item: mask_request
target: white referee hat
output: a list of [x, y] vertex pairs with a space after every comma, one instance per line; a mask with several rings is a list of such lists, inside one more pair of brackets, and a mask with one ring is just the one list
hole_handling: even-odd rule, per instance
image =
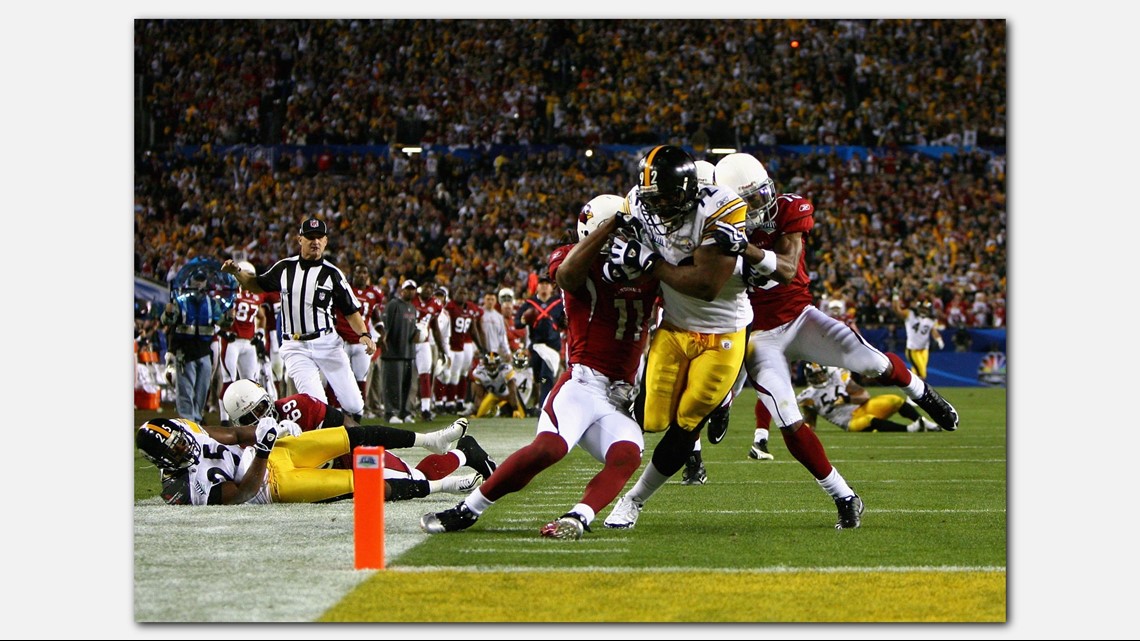
[[413, 288], [413, 289], [418, 287], [417, 283], [414, 280], [408, 279], [401, 284], [400, 289]]

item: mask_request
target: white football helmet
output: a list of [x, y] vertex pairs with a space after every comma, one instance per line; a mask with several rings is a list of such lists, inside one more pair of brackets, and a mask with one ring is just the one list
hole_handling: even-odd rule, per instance
[[504, 287], [498, 291], [498, 300], [500, 304], [502, 304], [508, 301], [514, 301], [515, 298], [512, 290], [508, 287]]
[[710, 162], [703, 160], [696, 160], [698, 186], [715, 185], [714, 178], [715, 166]]
[[256, 274], [256, 271], [253, 265], [248, 261], [244, 260], [236, 263], [240, 270], [249, 274]]
[[832, 299], [827, 303], [826, 312], [831, 318], [841, 318], [845, 316], [846, 312], [846, 306], [843, 300], [839, 299]]
[[625, 199], [619, 196], [610, 194], [604, 194], [595, 197], [585, 204], [580, 211], [577, 224], [578, 240], [580, 242], [607, 220], [615, 216], [625, 208]]
[[750, 231], [758, 227], [765, 226], [771, 227], [777, 212], [777, 193], [773, 182], [759, 160], [747, 153], [733, 153], [721, 159], [715, 167], [715, 184], [733, 190], [748, 203], [748, 211], [746, 217], [746, 228]]
[[277, 413], [273, 402], [267, 391], [260, 385], [250, 379], [239, 379], [231, 384], [224, 393], [222, 401], [224, 407], [231, 420], [236, 425], [255, 425], [260, 418], [268, 417], [277, 418]]

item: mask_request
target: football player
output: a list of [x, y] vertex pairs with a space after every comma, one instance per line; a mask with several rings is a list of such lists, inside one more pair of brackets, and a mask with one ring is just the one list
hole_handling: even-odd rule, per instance
[[[804, 416], [804, 424], [815, 429], [819, 415], [848, 432], [913, 432], [942, 431], [938, 425], [920, 414], [918, 409], [911, 400], [894, 394], [884, 394], [873, 397], [852, 379], [849, 371], [843, 368], [822, 366], [816, 363], [806, 363], [804, 367], [805, 376], [809, 385], [797, 395], [797, 401]], [[886, 420], [897, 414], [911, 420], [905, 424]]]
[[902, 303], [898, 294], [892, 296], [892, 310], [904, 323], [906, 334], [906, 357], [912, 365], [916, 374], [921, 378], [926, 379], [930, 345], [932, 340], [940, 351], [945, 347], [933, 309], [932, 303], [927, 300], [918, 300], [912, 308], [907, 308]]
[[[433, 390], [434, 368], [437, 358], [445, 358], [447, 353], [446, 343], [439, 322], [443, 309], [443, 303], [434, 296], [435, 287], [434, 283], [428, 282], [421, 287], [412, 301], [417, 313], [417, 332], [414, 348], [414, 365], [416, 373], [421, 414], [427, 421], [433, 418]], [[402, 423], [401, 414], [403, 408], [388, 408], [389, 416], [388, 421], [392, 423]], [[414, 281], [406, 281], [414, 287]]]
[[[155, 418], [143, 423], [136, 432], [136, 445], [147, 459], [160, 469], [163, 479], [163, 497], [168, 503], [199, 505], [289, 503], [330, 501], [351, 497], [354, 487], [353, 470], [320, 469], [321, 465], [362, 445], [398, 448], [411, 446], [411, 433], [401, 429], [382, 426], [339, 427], [302, 433], [296, 424], [264, 415], [253, 424], [231, 428], [207, 427], [183, 418]], [[478, 485], [483, 478], [478, 473], [433, 480], [413, 478], [411, 474], [396, 475], [385, 469], [385, 500], [402, 500], [422, 497], [435, 492], [463, 493]], [[445, 452], [453, 441], [466, 433], [466, 420], [429, 434], [423, 444], [436, 453]]]
[[740, 371], [746, 343], [746, 327], [753, 320], [737, 254], [724, 250], [714, 239], [714, 231], [725, 227], [744, 239], [746, 204], [734, 191], [715, 185], [698, 185], [697, 167], [691, 156], [679, 147], [666, 145], [653, 148], [639, 161], [638, 184], [626, 195], [630, 217], [625, 222], [626, 232], [614, 239], [610, 256], [610, 265], [660, 279], [663, 302], [663, 317], [651, 340], [645, 370], [644, 430], [653, 433], [665, 432], [653, 451], [651, 460], [632, 489], [622, 497], [605, 521], [606, 527], [633, 528], [645, 501], [686, 464], [706, 419], [730, 393]]
[[[380, 346], [383, 342], [383, 336], [373, 329], [382, 327], [381, 315], [384, 305], [384, 292], [372, 285], [370, 271], [366, 265], [358, 264], [354, 267], [352, 288], [361, 306], [359, 311], [366, 332], [373, 338], [374, 344]], [[369, 354], [364, 345], [359, 344], [360, 336], [352, 327], [341, 310], [334, 308], [335, 331], [344, 341], [344, 349], [349, 358], [350, 367], [362, 397], [367, 405], [367, 375], [377, 353]], [[325, 390], [330, 405], [339, 406], [335, 394], [327, 383]]]
[[[221, 338], [219, 360], [221, 380], [218, 396], [219, 401], [229, 386], [237, 379], [256, 377], [260, 369], [257, 350], [252, 342], [257, 332], [266, 326], [265, 312], [262, 306], [263, 293], [255, 293], [244, 287], [240, 287], [235, 297], [233, 306], [228, 313], [232, 318], [232, 323], [228, 330], [218, 334]], [[219, 403], [220, 421], [223, 426], [229, 426], [230, 420], [223, 406]], [[238, 264], [243, 271], [255, 273], [254, 267], [245, 260]]]
[[455, 288], [452, 300], [447, 302], [444, 308], [448, 315], [450, 326], [448, 345], [450, 352], [450, 365], [444, 375], [443, 398], [445, 406], [456, 412], [464, 411], [468, 413], [474, 408], [467, 407], [468, 383], [476, 349], [485, 353], [486, 343], [481, 320], [483, 312], [482, 308], [469, 300], [469, 291], [466, 286], [460, 285]]
[[792, 384], [788, 362], [802, 360], [843, 367], [867, 377], [898, 386], [945, 430], [955, 430], [959, 419], [953, 407], [919, 377], [911, 375], [898, 355], [882, 353], [843, 323], [814, 307], [804, 257], [804, 236], [813, 228], [813, 203], [796, 193], [778, 193], [761, 162], [747, 153], [733, 153], [721, 159], [716, 166], [715, 182], [732, 190], [747, 201], [748, 235], [745, 239], [733, 229], [719, 228], [714, 233], [715, 242], [728, 252], [744, 257], [754, 322], [748, 341], [748, 352], [745, 365], [760, 400], [778, 426], [790, 453], [811, 473], [836, 504], [839, 515], [837, 529], [859, 528], [864, 503], [829, 461], [823, 447], [810, 426], [806, 430]]
[[[298, 394], [273, 400], [265, 389], [253, 381], [239, 380], [232, 384], [222, 402], [234, 417], [235, 425], [248, 426], [267, 416], [296, 424], [301, 432], [342, 427], [355, 427], [359, 425], [350, 415], [307, 394]], [[495, 468], [495, 463], [471, 435], [461, 435], [454, 450], [425, 457], [415, 468], [423, 474], [418, 474], [403, 461], [390, 452], [385, 452], [385, 464], [388, 469], [432, 479], [440, 479], [465, 465], [487, 478]], [[409, 446], [426, 447], [425, 443], [431, 443], [431, 436], [397, 428], [389, 428], [412, 437]], [[332, 465], [347, 469], [352, 468], [352, 455], [347, 454], [333, 460]]]
[[476, 398], [479, 404], [475, 414], [475, 419], [490, 416], [497, 416], [500, 408], [509, 404], [514, 418], [525, 418], [527, 414], [526, 406], [522, 403], [516, 381], [518, 375], [511, 364], [505, 363], [499, 353], [492, 351], [486, 355], [472, 373], [476, 389]]
[[548, 272], [562, 290], [567, 321], [567, 370], [562, 373], [543, 404], [534, 441], [509, 456], [488, 480], [452, 509], [423, 515], [420, 528], [431, 534], [468, 529], [497, 499], [524, 488], [537, 474], [562, 460], [573, 446], [579, 446], [604, 465], [589, 482], [578, 504], [540, 529], [541, 536], [558, 539], [579, 539], [589, 528], [597, 513], [610, 503], [639, 466], [644, 445], [641, 429], [629, 414], [636, 394], [635, 377], [647, 337], [658, 289], [657, 279], [646, 276], [632, 281], [622, 267], [609, 264], [605, 252], [616, 227], [617, 212], [625, 207], [622, 197], [603, 194], [586, 203], [578, 217], [578, 244], [557, 248], [551, 255]]

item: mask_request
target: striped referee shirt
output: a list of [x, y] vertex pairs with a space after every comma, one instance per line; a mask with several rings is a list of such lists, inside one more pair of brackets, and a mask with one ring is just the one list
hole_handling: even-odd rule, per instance
[[335, 327], [334, 305], [347, 316], [359, 311], [361, 306], [343, 272], [327, 260], [304, 260], [299, 255], [280, 260], [264, 273], [257, 276], [258, 285], [266, 292], [281, 292], [282, 335], [307, 334], [316, 331], [333, 331]]

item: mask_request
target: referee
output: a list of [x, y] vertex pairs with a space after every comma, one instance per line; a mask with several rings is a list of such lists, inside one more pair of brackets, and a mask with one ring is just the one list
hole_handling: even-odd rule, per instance
[[328, 241], [326, 223], [316, 218], [309, 218], [300, 227], [297, 237], [300, 254], [279, 261], [261, 275], [243, 271], [231, 260], [224, 261], [221, 270], [235, 276], [241, 286], [254, 292], [281, 292], [282, 336], [281, 357], [287, 372], [299, 392], [328, 403], [321, 378], [322, 374], [346, 413], [350, 414], [359, 421], [363, 414], [364, 402], [343, 346], [343, 340], [335, 331], [334, 306], [342, 311], [369, 355], [375, 352], [376, 346], [366, 328], [360, 313], [361, 306], [343, 272], [323, 257]]

